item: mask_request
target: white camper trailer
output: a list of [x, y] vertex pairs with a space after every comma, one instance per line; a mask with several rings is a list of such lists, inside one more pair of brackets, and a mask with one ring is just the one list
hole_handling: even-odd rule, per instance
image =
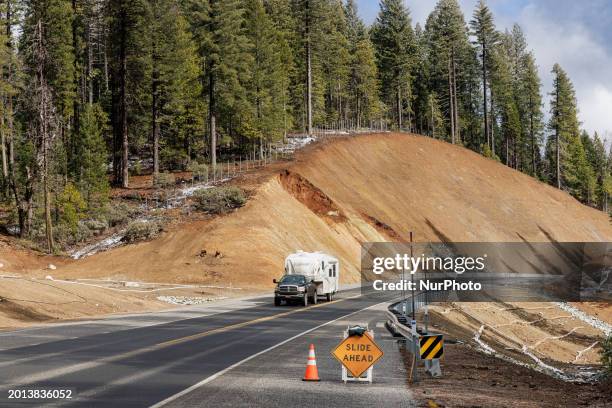
[[311, 253], [300, 251], [288, 256], [285, 261], [284, 275], [282, 279], [278, 281], [274, 280], [277, 285], [275, 292], [275, 305], [280, 305], [281, 301], [289, 301], [296, 300], [306, 305], [310, 302], [317, 303], [320, 296], [325, 296], [328, 301], [332, 300], [339, 287], [339, 263], [338, 259], [330, 255], [320, 252]]

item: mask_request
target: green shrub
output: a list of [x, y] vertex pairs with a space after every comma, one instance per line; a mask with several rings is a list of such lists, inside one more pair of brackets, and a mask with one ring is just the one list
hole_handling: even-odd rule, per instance
[[492, 152], [491, 148], [487, 145], [481, 145], [481, 150], [482, 148], [483, 153], [482, 153], [485, 157], [490, 158], [499, 162], [500, 160], [499, 156], [498, 156]]
[[196, 180], [201, 181], [207, 180], [208, 176], [208, 165], [206, 164], [200, 164], [194, 161], [192, 162], [191, 162], [187, 168], [187, 172], [188, 171], [192, 172], [192, 179]]
[[139, 160], [134, 163], [134, 164], [131, 171], [132, 175], [134, 175], [138, 176], [142, 174], [142, 164], [140, 160]]
[[217, 214], [225, 213], [239, 207], [243, 206], [246, 202], [246, 197], [242, 189], [231, 186], [229, 187], [218, 187], [200, 190], [194, 194], [195, 205], [197, 209], [208, 213]]
[[88, 229], [93, 233], [96, 234], [102, 233], [104, 231], [108, 228], [108, 224], [106, 220], [102, 218], [103, 219], [88, 219], [81, 222]]
[[80, 243], [93, 237], [94, 233], [85, 223], [79, 222], [75, 230], [70, 226], [64, 223], [60, 223], [54, 226], [53, 230], [53, 234], [55, 242], [59, 247], [64, 248]]
[[113, 203], [111, 206], [110, 204], [105, 207], [104, 216], [108, 223], [109, 227], [112, 227], [123, 224], [135, 213], [127, 204], [119, 202], [120, 203]]
[[79, 223], [76, 233], [74, 236], [75, 243], [77, 243], [85, 241], [89, 239], [94, 236], [94, 230], [90, 229], [88, 225], [84, 223]]
[[65, 247], [71, 245], [75, 243], [75, 234], [73, 230], [67, 224], [61, 223], [54, 226], [53, 231], [53, 235], [55, 243], [61, 247]]
[[162, 230], [162, 226], [160, 222], [154, 221], [134, 221], [128, 225], [126, 232], [123, 238], [124, 241], [131, 243], [143, 240], [150, 239], [158, 235]]
[[57, 206], [59, 210], [61, 224], [65, 224], [72, 232], [76, 234], [79, 221], [84, 218], [87, 206], [86, 203], [78, 189], [71, 183], [67, 183], [62, 192], [57, 196]]
[[154, 179], [154, 186], [159, 188], [163, 188], [172, 186], [176, 184], [176, 180], [174, 174], [166, 172], [165, 172], [157, 174], [159, 175]]
[[602, 343], [602, 350], [601, 361], [608, 375], [612, 377], [612, 335], [609, 335]]

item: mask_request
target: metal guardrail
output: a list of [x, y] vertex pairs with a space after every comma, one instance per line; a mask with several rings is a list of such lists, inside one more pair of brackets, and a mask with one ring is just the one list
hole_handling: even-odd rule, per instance
[[[449, 294], [444, 292], [436, 291], [438, 292], [430, 292], [425, 291], [417, 293], [414, 296], [415, 313], [421, 309], [425, 306], [431, 303], [436, 302], [443, 302], [448, 300]], [[412, 305], [413, 305], [412, 296], [390, 306], [392, 308], [399, 314], [405, 316], [410, 316], [413, 314]]]
[[[406, 347], [410, 352], [414, 354], [411, 376], [413, 382], [418, 382], [417, 367], [420, 361], [419, 344], [420, 337], [433, 333], [427, 333], [427, 323], [424, 328], [419, 328], [416, 323], [413, 330], [410, 320], [412, 315], [413, 298], [411, 297], [388, 306], [387, 314], [389, 319], [387, 323], [392, 331], [401, 335], [405, 339]], [[447, 298], [447, 294], [439, 295], [428, 292], [421, 292], [414, 295], [414, 306], [415, 312], [432, 302], [442, 301]], [[428, 360], [422, 360], [425, 366], [426, 372], [433, 377], [440, 377], [442, 374], [439, 358]]]

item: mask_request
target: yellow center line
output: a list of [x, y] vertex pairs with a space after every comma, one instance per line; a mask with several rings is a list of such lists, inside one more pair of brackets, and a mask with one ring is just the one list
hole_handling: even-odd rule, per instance
[[0, 385], [0, 391], [37, 382], [87, 369], [93, 368], [102, 364], [115, 362], [149, 352], [157, 351], [161, 349], [214, 334], [223, 332], [267, 321], [301, 312], [305, 312], [314, 308], [326, 306], [362, 296], [360, 294], [349, 297], [315, 305], [305, 308], [293, 310], [240, 323], [230, 325], [179, 338], [123, 353], [110, 356], [103, 358], [61, 367], [22, 377], [13, 379], [12, 384], [4, 384]]
[[259, 323], [298, 313], [307, 311], [314, 308], [321, 307], [329, 305], [351, 299], [361, 296], [362, 295], [357, 295], [350, 297], [329, 302], [313, 305], [307, 308], [293, 310], [277, 314], [239, 323], [234, 324], [206, 331], [160, 343], [153, 346], [155, 349], [162, 348], [205, 337], [214, 334], [221, 333]]

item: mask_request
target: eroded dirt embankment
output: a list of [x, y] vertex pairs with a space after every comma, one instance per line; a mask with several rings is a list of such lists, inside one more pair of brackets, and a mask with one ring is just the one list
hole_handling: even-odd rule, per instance
[[[413, 231], [416, 241], [606, 241], [612, 240], [612, 229], [605, 214], [581, 204], [565, 193], [466, 149], [428, 138], [401, 134], [383, 134], [339, 139], [307, 147], [297, 155], [295, 161], [244, 176], [232, 182], [249, 188], [250, 198], [245, 207], [224, 217], [186, 221], [173, 226], [160, 237], [152, 241], [121, 247], [74, 262], [61, 263], [52, 273], [54, 279], [94, 278], [183, 283], [270, 290], [272, 278], [281, 274], [284, 256], [297, 250], [330, 252], [341, 259], [341, 279], [345, 284], [359, 281], [360, 243], [365, 242], [406, 240], [409, 231]], [[527, 344], [541, 358], [569, 361], [596, 335], [589, 328], [581, 329], [579, 342], [570, 341], [575, 335], [539, 342], [544, 339], [572, 329], [572, 322], [554, 326], [518, 323], [513, 320], [527, 320], [509, 311], [488, 311], [483, 309], [472, 312], [518, 343]], [[48, 306], [31, 303], [18, 303], [41, 315], [61, 318], [64, 309], [75, 305]], [[42, 278], [48, 273], [37, 262], [31, 270], [21, 269], [20, 274]], [[83, 311], [94, 313], [96, 291], [85, 296], [89, 306], [78, 305]], [[596, 346], [580, 355], [580, 363], [594, 362]], [[0, 281], [0, 295], [15, 289]], [[10, 255], [5, 249], [0, 252], [0, 261]], [[134, 299], [120, 298], [128, 305]], [[556, 355], [557, 344], [563, 352]]]

